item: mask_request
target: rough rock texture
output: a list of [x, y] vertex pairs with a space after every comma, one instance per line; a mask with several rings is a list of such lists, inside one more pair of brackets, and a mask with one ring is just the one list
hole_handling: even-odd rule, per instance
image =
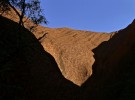
[[[40, 41], [46, 51], [52, 55], [56, 61], [61, 71], [65, 78], [80, 86], [81, 85], [92, 75], [92, 66], [95, 60], [93, 56], [94, 55], [92, 51], [92, 49], [93, 49], [98, 46], [98, 45], [104, 41], [108, 41], [106, 40], [110, 39], [110, 34], [104, 33], [91, 32], [87, 31], [75, 30], [67, 28], [59, 28], [55, 29], [47, 28], [40, 26], [39, 25], [36, 29], [36, 32], [35, 30], [34, 35], [38, 38], [42, 37], [45, 33], [47, 33]], [[16, 20], [13, 14], [11, 15], [13, 16], [9, 15], [8, 18], [15, 20]], [[27, 22], [25, 26], [28, 27], [28, 26]], [[32, 25], [32, 24], [29, 20], [30, 24]]]
[[92, 94], [91, 96], [87, 96], [82, 99], [84, 99], [88, 100], [89, 98], [93, 98], [93, 100], [100, 100], [98, 99], [105, 100], [134, 100], [135, 98], [135, 82], [134, 78], [135, 74], [135, 61], [134, 63], [135, 55], [135, 19], [130, 25], [123, 29], [119, 31], [114, 33], [114, 35], [109, 41], [103, 42], [98, 46], [94, 49], [92, 50], [94, 54], [95, 62], [93, 66], [93, 74], [91, 78], [85, 82], [82, 87], [85, 87], [82, 89], [86, 92], [82, 93], [86, 95]]
[[[92, 67], [93, 71], [91, 77], [86, 80], [84, 84], [81, 85], [81, 87], [78, 87], [67, 80], [63, 77], [58, 68], [53, 57], [46, 53], [33, 35], [27, 36], [26, 34], [18, 40], [18, 36], [13, 33], [17, 31], [16, 29], [17, 25], [10, 21], [3, 21], [6, 19], [0, 18], [0, 61], [0, 69], [1, 67], [0, 74], [0, 99], [4, 100], [8, 98], [8, 100], [22, 100], [20, 99], [29, 100], [135, 100], [135, 82], [134, 78], [135, 74], [135, 61], [134, 63], [135, 55], [135, 21], [125, 28], [119, 31], [111, 33], [110, 35], [106, 34], [102, 34], [104, 38], [101, 38], [101, 41], [96, 41], [100, 39], [93, 39], [97, 46], [92, 49], [89, 46], [91, 55], [89, 59], [93, 56], [95, 61]], [[40, 26], [38, 27], [36, 32], [40, 34], [34, 33], [37, 38], [42, 37], [44, 30], [49, 33], [39, 41], [44, 44], [44, 40], [49, 44], [48, 48], [52, 48], [50, 51], [58, 52], [50, 46], [52, 42], [55, 46], [53, 47], [59, 48], [59, 45], [56, 46], [55, 41], [63, 46], [59, 41], [68, 41], [67, 37], [69, 36], [69, 40], [75, 44], [74, 39], [78, 37], [73, 36], [75, 30], [68, 29], [64, 28], [56, 29], [45, 28]], [[79, 40], [76, 39], [78, 44], [78, 42], [87, 44], [87, 37], [93, 34], [92, 32], [80, 31], [75, 32], [80, 32], [78, 36]], [[18, 49], [17, 41], [22, 41], [19, 44], [19, 53], [17, 47]], [[52, 38], [56, 40], [54, 41], [48, 42], [50, 37], [51, 40]], [[84, 45], [80, 45], [87, 51]], [[97, 35], [98, 37], [100, 33], [93, 33]], [[67, 46], [69, 42], [65, 42], [66, 44]], [[82, 48], [80, 47], [74, 47], [77, 48]], [[63, 33], [67, 33], [67, 36], [65, 34]], [[25, 33], [29, 33], [28, 31]], [[68, 34], [67, 29], [69, 32]], [[84, 32], [84, 34], [81, 33]]]
[[[134, 78], [135, 74], [135, 63], [133, 59], [135, 59], [135, 26], [135, 19], [130, 25], [123, 29], [109, 34], [103, 33], [99, 33], [82, 31], [78, 31], [65, 28], [53, 29], [49, 29], [45, 28], [45, 31], [48, 32], [45, 39], [41, 40], [42, 44], [48, 52], [52, 55], [53, 55], [59, 66], [60, 67], [59, 61], [61, 58], [59, 58], [61, 49], [64, 53], [61, 55], [65, 58], [63, 58], [63, 63], [65, 59], [65, 65], [68, 65], [67, 58], [70, 62], [75, 61], [70, 65], [75, 65], [76, 63], [74, 62], [78, 62], [76, 66], [69, 66], [71, 67], [66, 66], [64, 67], [65, 73], [70, 76], [71, 74], [71, 77], [65, 77], [67, 78], [73, 82], [78, 85], [85, 83], [81, 86], [80, 91], [81, 91], [78, 98], [84, 100], [90, 100], [88, 99], [97, 100], [101, 99], [104, 100], [129, 100], [127, 99], [134, 100], [135, 98], [135, 83]], [[86, 76], [86, 72], [90, 70], [93, 74], [90, 78], [90, 74]], [[88, 58], [91, 61], [87, 64], [86, 63], [88, 62]], [[86, 64], [86, 65], [85, 67], [80, 64]], [[82, 70], [86, 67], [86, 71]], [[88, 64], [89, 65], [91, 65], [89, 68]], [[87, 59], [87, 60], [83, 60], [83, 59]], [[58, 54], [53, 54], [56, 53]], [[65, 54], [67, 53], [68, 55]]]
[[109, 39], [110, 35], [109, 35], [105, 33], [100, 33], [84, 31], [79, 31], [66, 28], [60, 28], [56, 29], [44, 30], [48, 33], [43, 41], [41, 42], [46, 51], [50, 53], [55, 59], [61, 71], [65, 78], [80, 86], [83, 83], [92, 75], [92, 66], [95, 60], [93, 56], [94, 55], [92, 51], [92, 49], [93, 49], [98, 46], [101, 42], [106, 41]]
[[[118, 31], [114, 33], [113, 37], [108, 41], [107, 42], [103, 42], [103, 43], [94, 50], [93, 51], [95, 54], [95, 58], [98, 60], [96, 61], [98, 64], [98, 68], [104, 69], [105, 67], [105, 71], [107, 66], [111, 66], [111, 68], [118, 69], [115, 67], [125, 56], [126, 55], [129, 53], [133, 46], [135, 42], [135, 19], [133, 22], [124, 29]], [[111, 74], [112, 70], [112, 69], [108, 69], [108, 70]], [[99, 48], [101, 49], [96, 49]], [[100, 64], [101, 63], [103, 64]]]

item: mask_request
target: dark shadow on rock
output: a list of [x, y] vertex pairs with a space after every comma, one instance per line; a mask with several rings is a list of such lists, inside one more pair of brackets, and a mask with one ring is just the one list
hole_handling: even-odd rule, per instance
[[94, 65], [93, 66], [93, 75], [82, 85], [81, 89], [81, 97], [83, 97], [83, 99], [82, 100], [124, 100], [135, 100], [135, 80], [133, 80], [133, 78], [135, 75], [135, 62], [132, 60], [135, 59], [135, 22], [134, 20], [132, 24], [131, 24], [126, 28], [117, 32], [116, 33], [109, 41], [106, 41], [102, 43], [96, 48], [93, 50], [95, 61]]
[[129, 26], [123, 30], [119, 31], [108, 41], [101, 43], [98, 47], [93, 50], [95, 59], [96, 60], [93, 67], [93, 74], [80, 88], [64, 78], [61, 73], [53, 57], [45, 51], [34, 35], [24, 28], [18, 28], [18, 24], [1, 16], [0, 17], [0, 100], [135, 100], [135, 83], [134, 79], [135, 73], [135, 61], [134, 63], [135, 55], [135, 34], [134, 23]]
[[77, 97], [78, 92], [79, 94], [79, 88], [71, 82], [65, 79], [62, 75], [54, 59], [51, 55], [44, 51], [43, 47], [41, 45], [31, 32], [24, 28], [19, 28], [18, 24], [12, 21], [1, 16], [0, 17], [0, 100], [75, 100]]

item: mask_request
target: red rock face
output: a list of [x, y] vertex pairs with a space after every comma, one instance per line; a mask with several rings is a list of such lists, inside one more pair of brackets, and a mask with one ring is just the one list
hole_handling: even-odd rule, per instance
[[[135, 38], [135, 22], [134, 20], [131, 24], [124, 29], [121, 30], [114, 33], [112, 34], [114, 34], [112, 38], [109, 41], [105, 42], [104, 42], [94, 50], [93, 51], [95, 52], [97, 59], [99, 62], [98, 66], [104, 66], [104, 67], [111, 66], [113, 68], [115, 68], [115, 65], [117, 65], [123, 57], [131, 51], [133, 44], [134, 46]], [[100, 64], [103, 62], [104, 62], [103, 65]], [[103, 52], [105, 53], [102, 53]]]
[[55, 59], [61, 71], [65, 78], [80, 86], [92, 75], [92, 67], [94, 63], [95, 60], [93, 56], [94, 54], [92, 51], [92, 49], [96, 48], [101, 42], [106, 41], [109, 39], [110, 35], [105, 33], [101, 33], [82, 31], [74, 30], [66, 28], [62, 28], [58, 29], [54, 29], [44, 30], [48, 33], [45, 39], [41, 42], [46, 51], [50, 53]]
[[[67, 28], [49, 28], [38, 26], [33, 33], [36, 37], [38, 39], [47, 33], [40, 41], [45, 50], [54, 57], [53, 62], [51, 62], [51, 58], [42, 57], [41, 52], [37, 55], [34, 51], [35, 56], [28, 59], [35, 59], [29, 62], [28, 67], [33, 65], [36, 67], [32, 68], [32, 75], [35, 75], [32, 81], [36, 83], [31, 86], [35, 88], [33, 93], [38, 99], [40, 97], [45, 99], [46, 95], [48, 100], [50, 99], [73, 100], [75, 99], [80, 100], [100, 100], [98, 99], [107, 100], [135, 100], [134, 92], [135, 94], [135, 87], [134, 89], [135, 83], [134, 79], [135, 73], [135, 65], [134, 61], [135, 57], [135, 20], [131, 24], [124, 29], [109, 34], [105, 33], [90, 32], [86, 31], [75, 30]], [[33, 25], [31, 21], [24, 24], [27, 28], [31, 25]], [[17, 59], [13, 59], [15, 65], [21, 65]], [[15, 17], [12, 13], [12, 16], [6, 16], [16, 21]], [[26, 51], [25, 58], [30, 57], [26, 55], [27, 53], [31, 55], [31, 53]], [[51, 65], [56, 61], [57, 65]], [[46, 62], [49, 58], [49, 63]], [[20, 55], [18, 59], [21, 59]], [[40, 63], [45, 63], [41, 65]], [[62, 72], [60, 74], [59, 70]], [[65, 77], [63, 79], [62, 75]], [[81, 86], [77, 87], [76, 85]], [[23, 61], [25, 61], [24, 59], [23, 57]], [[58, 71], [57, 67], [59, 67]], [[31, 62], [33, 61], [36, 63]], [[71, 82], [67, 81], [70, 80]], [[17, 75], [19, 74], [14, 74]], [[31, 85], [26, 85], [29, 86]], [[30, 90], [32, 89], [27, 89]], [[45, 62], [44, 59], [45, 58]]]
[[[35, 27], [34, 35], [38, 38], [42, 37], [46, 32], [47, 34], [40, 41], [46, 51], [52, 55], [56, 61], [60, 70], [65, 78], [80, 86], [92, 75], [93, 71], [92, 72], [92, 67], [95, 61], [94, 55], [95, 55], [97, 59], [95, 59], [99, 62], [99, 66], [108, 66], [113, 65], [118, 63], [123, 56], [127, 53], [131, 46], [133, 41], [134, 41], [134, 30], [133, 26], [134, 22], [125, 29], [115, 32], [109, 33], [111, 34], [103, 33], [91, 32], [87, 31], [75, 30], [67, 28], [58, 28], [54, 29], [40, 26]], [[17, 22], [17, 18], [15, 14], [12, 14], [8, 13], [10, 14], [5, 16]], [[25, 25], [28, 29], [28, 27], [33, 25], [33, 24], [29, 19], [28, 21]], [[93, 52], [96, 47], [96, 51], [93, 54]], [[128, 33], [129, 29], [132, 32]], [[101, 48], [97, 50], [98, 47], [99, 48], [99, 47]]]
[[[41, 37], [46, 33], [47, 33], [42, 40], [40, 40], [41, 43], [46, 51], [52, 55], [55, 59], [57, 63], [60, 70], [65, 78], [71, 81], [75, 84], [81, 86], [92, 74], [92, 67], [94, 63], [95, 60], [93, 56], [94, 54], [92, 51], [92, 49], [96, 48], [98, 45], [104, 41], [108, 41], [110, 38], [110, 34], [105, 33], [91, 32], [87, 31], [75, 30], [67, 28], [61, 28], [53, 29], [40, 26], [37, 26], [35, 31], [33, 32], [34, 34], [37, 38]], [[6, 17], [10, 18], [15, 21], [17, 20], [16, 17], [12, 17], [16, 15], [11, 14], [13, 16], [9, 15]], [[29, 21], [24, 25], [28, 28], [30, 24], [32, 27], [32, 22], [30, 21]]]

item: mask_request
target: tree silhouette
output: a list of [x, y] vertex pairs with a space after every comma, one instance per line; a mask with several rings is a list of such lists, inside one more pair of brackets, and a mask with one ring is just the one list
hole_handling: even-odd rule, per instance
[[10, 10], [11, 9], [13, 9], [18, 16], [19, 18], [19, 22], [18, 20], [19, 25], [25, 26], [24, 25], [25, 20], [24, 22], [23, 19], [25, 15], [26, 15], [29, 20], [29, 18], [35, 23], [33, 24], [38, 24], [43, 23], [47, 24], [47, 21], [45, 17], [43, 16], [42, 11], [40, 4], [40, 1], [38, 0], [0, 0], [0, 11], [3, 13]]

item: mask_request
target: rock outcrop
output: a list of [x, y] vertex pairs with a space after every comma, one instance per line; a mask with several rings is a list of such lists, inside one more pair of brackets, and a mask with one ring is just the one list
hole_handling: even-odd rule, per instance
[[109, 41], [103, 42], [98, 46], [94, 49], [92, 50], [94, 54], [95, 62], [93, 66], [93, 74], [91, 78], [85, 82], [82, 87], [83, 87], [84, 94], [87, 95], [91, 94], [91, 96], [89, 96], [82, 99], [84, 99], [88, 100], [89, 98], [93, 98], [93, 100], [100, 100], [98, 99], [107, 100], [134, 100], [135, 98], [134, 93], [135, 95], [135, 82], [134, 78], [135, 74], [135, 61], [134, 63], [135, 55], [135, 19], [130, 25], [123, 29], [119, 31], [115, 32], [113, 36]]
[[92, 75], [92, 67], [95, 61], [94, 56], [93, 58], [94, 53], [92, 52], [92, 48], [93, 49], [98, 46], [98, 45], [104, 41], [107, 41], [110, 37], [110, 35], [105, 33], [100, 33], [84, 31], [79, 31], [66, 28], [59, 28], [57, 29], [43, 30], [48, 33], [46, 36], [46, 38], [41, 42], [46, 51], [50, 53], [55, 59], [61, 71], [65, 78], [80, 86]]
[[[65, 78], [80, 86], [92, 75], [92, 67], [94, 63], [95, 59], [94, 60], [92, 49], [93, 49], [98, 46], [98, 45], [104, 41], [108, 41], [110, 38], [110, 34], [105, 33], [93, 32], [77, 30], [75, 30], [67, 28], [48, 28], [40, 26], [37, 26], [34, 32], [33, 32], [35, 36], [39, 39], [41, 37], [43, 37], [40, 41], [46, 51], [52, 55], [56, 61], [60, 70]], [[15, 21], [19, 20], [18, 19], [13, 12], [10, 16], [10, 12], [7, 16], [9, 18]], [[33, 26], [33, 24], [30, 20], [24, 25], [28, 28], [29, 26]]]
[[[117, 54], [122, 57], [126, 51], [126, 47], [125, 46], [124, 41], [128, 41], [123, 39], [123, 38], [127, 37], [123, 31], [123, 30], [118, 31], [110, 33], [103, 33], [86, 31], [69, 29], [70, 28], [50, 28], [44, 27], [39, 25], [39, 26], [36, 27], [34, 32], [33, 32], [37, 39], [43, 37], [40, 41], [42, 45], [47, 52], [52, 55], [57, 63], [60, 70], [65, 78], [71, 81], [75, 84], [79, 86], [80, 86], [92, 75], [93, 71], [92, 72], [92, 67], [95, 61], [95, 59], [94, 55], [96, 54], [97, 57], [97, 53], [93, 53], [93, 49], [97, 48], [102, 42], [103, 45], [107, 44], [109, 44], [105, 47], [103, 46], [101, 50], [96, 52], [100, 53], [100, 57], [98, 57], [98, 62], [99, 61], [99, 63], [106, 62], [108, 63], [108, 65], [112, 63], [112, 60], [109, 61], [109, 59], [111, 59], [116, 58], [113, 60], [113, 64], [115, 60], [116, 65], [118, 61], [119, 63], [120, 58]], [[7, 15], [3, 15], [15, 21], [18, 21], [18, 19], [14, 13], [10, 13]], [[34, 26], [34, 25], [29, 19], [25, 24], [26, 28], [29, 28], [29, 26]], [[118, 46], [120, 45], [124, 45], [121, 47], [125, 47], [125, 49], [121, 51], [121, 48]], [[117, 36], [117, 35], [122, 37], [118, 37], [115, 39], [113, 38]], [[100, 64], [100, 66], [105, 66], [101, 64]], [[110, 56], [105, 56], [105, 55], [109, 55]], [[100, 61], [99, 59], [103, 59], [101, 60]], [[25, 17], [24, 21], [26, 19]], [[115, 54], [113, 53], [116, 52]]]
[[[18, 38], [18, 34], [14, 35], [14, 32], [17, 32], [16, 25], [11, 21], [5, 22], [5, 18], [1, 17], [0, 20], [0, 30], [1, 36], [0, 43], [1, 47], [0, 58], [1, 75], [0, 86], [0, 92], [4, 94], [0, 95], [0, 99], [4, 99], [9, 97], [10, 99], [16, 97], [15, 99], [22, 97], [21, 99], [30, 100], [45, 100], [43, 99], [52, 100], [100, 100], [135, 100], [135, 82], [134, 78], [135, 74], [135, 61], [134, 63], [135, 55], [135, 20], [130, 25], [123, 29], [109, 34], [75, 30], [67, 28], [49, 28], [38, 26], [34, 32], [35, 37], [30, 33], [32, 35], [25, 35], [29, 32], [24, 29], [26, 32], [23, 31], [22, 33], [26, 33], [23, 36]], [[42, 46], [37, 42], [36, 37], [41, 42]], [[28, 22], [30, 23], [26, 23], [26, 27], [30, 24], [33, 22]], [[7, 16], [15, 21], [17, 20], [9, 16]], [[81, 86], [79, 87], [75, 85]], [[42, 45], [44, 48], [43, 50]], [[67, 78], [68, 80], [64, 79]]]
[[76, 92], [78, 91], [78, 87], [69, 81], [65, 79], [59, 70], [59, 69], [53, 57], [44, 50], [42, 46], [31, 32], [24, 28], [19, 26], [18, 24], [12, 21], [1, 16], [0, 17], [0, 100], [58, 100], [62, 99], [65, 100], [64, 98], [68, 98], [66, 100], [68, 100], [76, 97]]

